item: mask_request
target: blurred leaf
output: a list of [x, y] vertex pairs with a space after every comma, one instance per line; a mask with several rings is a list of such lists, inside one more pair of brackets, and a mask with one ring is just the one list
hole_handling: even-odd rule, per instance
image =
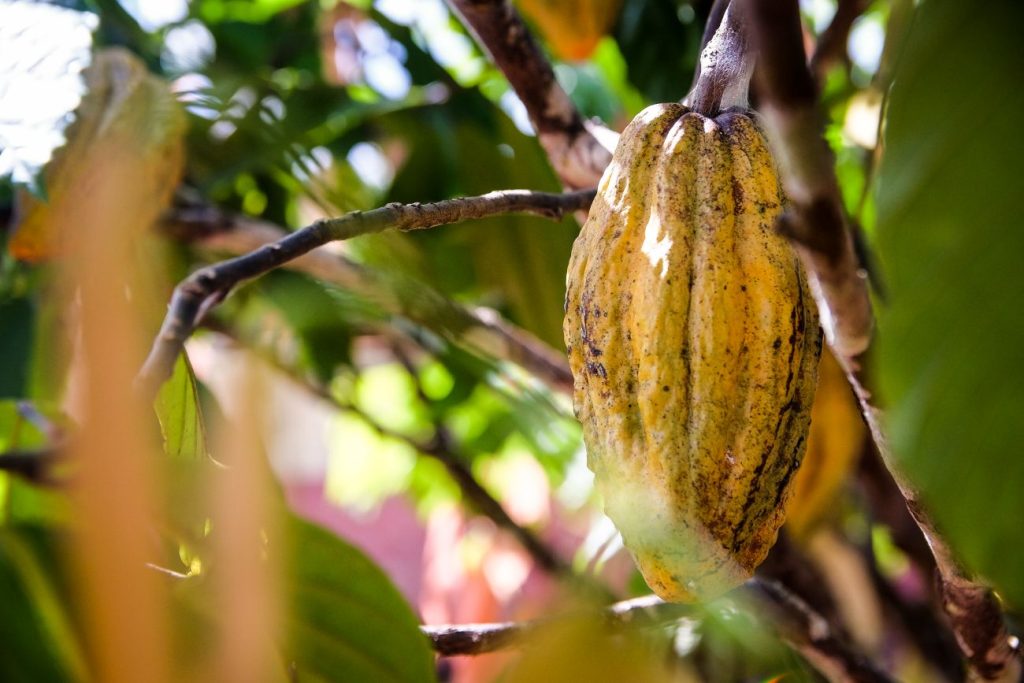
[[324, 493], [332, 502], [360, 512], [372, 511], [388, 497], [404, 494], [407, 490], [418, 458], [414, 448], [406, 442], [383, 436], [364, 420], [350, 414], [341, 414], [333, 421], [331, 437], [331, 450], [324, 483]]
[[44, 682], [83, 681], [87, 678], [86, 659], [66, 607], [71, 603], [57, 576], [57, 555], [53, 535], [39, 527], [0, 527], [0, 598], [6, 617], [0, 620], [0, 678], [6, 682], [40, 683]]
[[388, 363], [375, 365], [365, 369], [360, 373], [355, 389], [354, 403], [378, 424], [384, 427], [415, 438], [427, 438], [433, 431], [428, 411], [418, 396], [416, 382], [400, 363]]
[[1019, 257], [1024, 253], [1024, 232], [1020, 229], [1021, 195], [1018, 168], [1024, 155], [1019, 113], [1024, 107], [1024, 90], [1017, 87], [1024, 54], [1016, 27], [1024, 25], [1024, 6], [1018, 3], [963, 3], [952, 0], [932, 0], [921, 4], [896, 71], [887, 122], [886, 151], [878, 189], [878, 245], [891, 295], [880, 321], [880, 374], [887, 404], [892, 447], [945, 533], [972, 567], [987, 576], [1013, 605], [1024, 606], [1024, 554], [1020, 542], [1020, 520], [1024, 518], [1024, 459], [1018, 456], [1024, 436], [1024, 322], [1020, 312], [1024, 283]]
[[20, 198], [22, 217], [8, 245], [12, 254], [19, 258], [34, 261], [51, 257], [58, 246], [60, 233], [77, 228], [79, 212], [97, 197], [98, 187], [122, 182], [124, 178], [132, 178], [132, 187], [116, 187], [121, 203], [116, 207], [101, 207], [106, 211], [117, 211], [121, 220], [137, 226], [140, 232], [149, 227], [164, 208], [177, 184], [183, 165], [184, 115], [165, 83], [150, 75], [137, 57], [123, 50], [110, 49], [98, 54], [86, 72], [87, 93], [75, 113], [75, 123], [68, 131], [68, 142], [47, 166], [45, 174], [48, 198], [45, 202], [23, 193]]
[[287, 624], [289, 634], [288, 655], [297, 665], [300, 681], [307, 671], [327, 681], [434, 682], [433, 655], [411, 609], [389, 579], [359, 551], [319, 527], [292, 517], [288, 526], [292, 553], [287, 575], [291, 607]]
[[[295, 217], [284, 209], [293, 197], [307, 197], [328, 214], [368, 208], [377, 199], [376, 192], [362, 181], [345, 158], [351, 147], [366, 136], [361, 127], [388, 113], [421, 106], [427, 99], [422, 89], [414, 88], [401, 100], [358, 101], [348, 91], [313, 80], [311, 72], [304, 71], [286, 88], [272, 78], [253, 73], [223, 79], [214, 86], [191, 91], [188, 96], [193, 114], [188, 140], [190, 178], [204, 193], [224, 205], [238, 207], [282, 224], [292, 223]], [[262, 192], [265, 198], [255, 208], [244, 200], [253, 189]]]
[[[692, 5], [685, 0], [632, 0], [625, 4], [614, 34], [625, 59], [630, 80], [650, 102], [667, 102], [680, 100], [687, 94], [697, 61], [703, 25], [693, 14], [680, 9]], [[680, 18], [681, 14], [692, 18], [689, 23], [684, 23]]]
[[208, 455], [205, 428], [203, 421], [195, 377], [186, 353], [183, 351], [179, 356], [170, 379], [163, 384], [155, 401], [155, 408], [163, 439], [164, 453], [170, 457], [191, 460], [203, 459]]
[[72, 120], [71, 112], [76, 108], [85, 89], [81, 72], [91, 62], [92, 33], [99, 22], [94, 14], [57, 7], [51, 4], [24, 2], [0, 3], [0, 43], [3, 47], [0, 66], [0, 178], [10, 175], [16, 183], [27, 185], [39, 194], [44, 194], [46, 189], [39, 181], [39, 173], [55, 149], [65, 143], [64, 130]]
[[[576, 232], [571, 218], [558, 225], [536, 217], [502, 216], [408, 236], [424, 251], [431, 263], [431, 280], [450, 297], [462, 294], [480, 296], [480, 287], [499, 296], [514, 320], [558, 348], [562, 345], [561, 326], [566, 266]], [[389, 117], [389, 126], [406, 144], [410, 154], [396, 176], [388, 201], [424, 201], [459, 195], [476, 195], [503, 188], [522, 188], [557, 191], [558, 184], [536, 140], [518, 131], [507, 116], [476, 92], [461, 92], [444, 105], [413, 116], [408, 113]]]
[[33, 333], [35, 322], [35, 309], [29, 298], [13, 298], [5, 300], [0, 299], [0, 398], [22, 397], [27, 395], [27, 384], [32, 354]]
[[[65, 489], [48, 486], [39, 486], [28, 482], [22, 477], [0, 473], [0, 521], [39, 523], [45, 524], [67, 522], [71, 517], [71, 509]], [[10, 451], [42, 452], [45, 459], [47, 449], [52, 446], [50, 429], [68, 429], [68, 418], [27, 400], [0, 400], [0, 454]]]
[[276, 14], [302, 4], [303, 0], [204, 0], [196, 3], [200, 15], [209, 22], [232, 21], [251, 23], [261, 23], [265, 22]]
[[27, 389], [23, 395], [38, 401], [55, 405], [61, 402], [69, 375], [68, 368], [72, 360], [68, 347], [71, 345], [73, 333], [68, 324], [68, 311], [60, 297], [45, 294], [35, 299], [33, 342], [28, 370]]
[[353, 302], [331, 289], [303, 275], [282, 271], [278, 271], [260, 281], [260, 289], [282, 314], [298, 338], [301, 347], [300, 360], [303, 366], [311, 369], [320, 381], [326, 383], [334, 374], [337, 367], [350, 362], [351, 328], [351, 316], [358, 311]]
[[557, 622], [536, 633], [520, 651], [520, 655], [500, 679], [506, 683], [533, 683], [539, 681], [586, 681], [592, 683], [609, 683], [623, 681], [643, 681], [653, 683], [667, 683], [678, 680], [669, 667], [671, 648], [670, 642], [661, 629], [610, 630], [599, 618], [581, 618]]
[[6, 492], [0, 499], [4, 506], [3, 515], [0, 516], [4, 521], [46, 525], [61, 525], [69, 523], [73, 518], [73, 510], [65, 493], [57, 489], [33, 485], [16, 476], [0, 476], [6, 479]]
[[561, 58], [569, 60], [584, 60], [590, 56], [600, 40], [615, 23], [624, 0], [518, 0], [517, 4], [523, 14], [529, 17], [556, 54]]
[[[70, 507], [64, 491], [57, 488], [36, 486], [17, 476], [0, 473], [0, 522], [18, 522], [47, 524], [66, 522], [70, 517]], [[0, 400], [0, 453], [17, 450], [31, 452], [37, 450], [45, 452], [51, 445], [44, 421], [49, 421], [61, 427], [66, 420], [62, 416], [41, 410], [36, 406], [25, 401]]]
[[605, 87], [610, 89], [621, 112], [617, 112], [617, 116], [622, 116], [622, 120], [605, 119], [605, 123], [613, 128], [620, 129], [626, 127], [626, 123], [635, 117], [643, 109], [647, 102], [629, 79], [629, 67], [623, 54], [614, 40], [607, 38], [598, 46], [592, 60], [597, 71], [600, 75]]
[[25, 413], [31, 406], [22, 402], [13, 400], [0, 400], [0, 452], [17, 449], [32, 449], [47, 446], [47, 437], [39, 425], [26, 417]]
[[694, 646], [693, 658], [699, 661], [708, 681], [743, 681], [773, 679], [777, 676], [781, 681], [818, 681], [822, 679], [798, 656], [780, 641], [770, 625], [758, 616], [758, 608], [743, 601], [725, 597], [695, 609], [695, 620], [687, 620], [680, 626], [692, 628], [691, 634], [698, 639]]
[[588, 104], [587, 100], [581, 101], [580, 95], [575, 91], [571, 94], [584, 116], [599, 116], [611, 127], [620, 129], [646, 106], [646, 100], [628, 79], [628, 66], [615, 40], [609, 38], [602, 41], [592, 58], [592, 65], [584, 65], [581, 69], [594, 74], [589, 78], [596, 78], [600, 85], [592, 96], [598, 100]]

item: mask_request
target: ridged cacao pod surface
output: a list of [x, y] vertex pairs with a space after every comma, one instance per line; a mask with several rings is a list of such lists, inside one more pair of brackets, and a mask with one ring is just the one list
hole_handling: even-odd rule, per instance
[[815, 307], [799, 259], [787, 241], [774, 230], [785, 201], [769, 148], [751, 113], [730, 110], [711, 118], [676, 104], [661, 104], [643, 110], [624, 131], [572, 254], [568, 271], [564, 332], [575, 382], [574, 404], [584, 432], [589, 464], [606, 507], [651, 589], [669, 601], [707, 600], [745, 581], [768, 553], [784, 520], [784, 507], [805, 448], [822, 340]]

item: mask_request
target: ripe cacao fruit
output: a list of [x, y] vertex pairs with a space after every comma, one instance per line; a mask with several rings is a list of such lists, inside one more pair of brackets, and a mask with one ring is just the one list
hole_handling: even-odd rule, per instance
[[836, 496], [850, 472], [863, 448], [866, 428], [853, 393], [842, 369], [832, 353], [824, 352], [819, 366], [817, 386], [811, 414], [811, 423], [806, 454], [795, 480], [793, 493], [787, 505], [786, 526], [791, 535], [798, 540], [804, 539], [826, 516], [833, 507]]
[[614, 25], [623, 0], [518, 0], [519, 7], [536, 25], [558, 57], [568, 60], [583, 60], [589, 58], [600, 40]]
[[822, 340], [816, 311], [798, 256], [774, 228], [785, 201], [771, 154], [752, 114], [732, 109], [710, 118], [677, 104], [660, 104], [643, 110], [624, 130], [569, 262], [564, 330], [575, 385], [574, 404], [584, 432], [590, 466], [606, 507], [650, 587], [665, 600], [690, 601], [711, 598], [745, 581], [769, 551], [784, 520], [785, 503], [804, 452]]

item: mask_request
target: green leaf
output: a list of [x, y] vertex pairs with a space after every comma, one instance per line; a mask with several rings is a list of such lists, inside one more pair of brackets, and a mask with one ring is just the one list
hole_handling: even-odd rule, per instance
[[249, 23], [262, 23], [267, 21], [277, 14], [301, 4], [302, 0], [206, 0], [197, 4], [202, 17], [210, 22], [227, 21], [233, 21]]
[[0, 299], [0, 357], [0, 398], [24, 397], [27, 393], [27, 383], [32, 352], [33, 330], [35, 322], [35, 311], [30, 298], [14, 298], [4, 301]]
[[351, 323], [366, 318], [364, 308], [346, 292], [326, 286], [304, 275], [279, 270], [260, 281], [260, 288], [271, 304], [277, 308], [297, 336], [300, 343], [302, 365], [312, 370], [321, 382], [328, 382], [338, 367], [350, 363], [350, 348], [352, 337]]
[[286, 654], [296, 663], [300, 681], [308, 671], [326, 681], [371, 681], [405, 683], [434, 681], [433, 656], [410, 607], [388, 578], [358, 550], [321, 528], [293, 517], [288, 527], [292, 549], [287, 579], [291, 606], [288, 616], [289, 643]]
[[[66, 522], [71, 516], [70, 508], [65, 492], [58, 488], [33, 485], [19, 476], [0, 472], [0, 522], [12, 524], [16, 522], [47, 525]], [[18, 450], [26, 453], [39, 449], [41, 458], [46, 458], [45, 451], [49, 444], [48, 428], [43, 422], [49, 422], [59, 426], [64, 425], [66, 419], [52, 411], [47, 411], [27, 402], [0, 399], [0, 454]]]
[[[562, 322], [566, 265], [577, 230], [571, 218], [558, 225], [536, 217], [508, 215], [407, 235], [423, 252], [431, 266], [431, 281], [448, 296], [480, 296], [479, 287], [484, 287], [508, 309], [511, 318], [556, 347], [562, 346]], [[536, 140], [520, 133], [510, 120], [477, 92], [457, 92], [447, 104], [419, 115], [408, 112], [390, 117], [389, 122], [410, 145], [410, 155], [396, 176], [389, 201], [424, 201], [459, 195], [476, 195], [502, 188], [522, 188], [556, 191], [558, 184]]]
[[878, 245], [891, 297], [880, 318], [880, 369], [894, 454], [921, 492], [927, 508], [970, 567], [988, 577], [1011, 603], [1024, 608], [1024, 554], [1020, 542], [1020, 520], [1024, 518], [1024, 460], [1019, 456], [1024, 434], [1024, 320], [1020, 309], [1024, 296], [1024, 275], [1020, 263], [1024, 240], [1020, 222], [1022, 195], [1018, 169], [1024, 157], [1020, 113], [1024, 108], [1024, 90], [1017, 86], [1024, 55], [1016, 28], [1024, 24], [1024, 7], [1019, 3], [964, 3], [953, 0], [931, 0], [920, 5], [895, 74], [886, 129], [886, 153], [878, 187]]
[[0, 623], [0, 680], [11, 682], [73, 681], [86, 679], [86, 664], [82, 646], [66, 608], [70, 601], [58, 576], [56, 547], [52, 535], [41, 527], [22, 526], [0, 528], [0, 603], [4, 609], [5, 616]]
[[48, 439], [38, 424], [27, 418], [25, 414], [35, 410], [30, 404], [13, 400], [0, 400], [0, 453], [11, 450], [20, 449], [28, 450], [45, 447]]
[[206, 434], [201, 412], [195, 376], [186, 354], [182, 351], [175, 365], [171, 378], [161, 387], [154, 405], [163, 438], [165, 454], [173, 458], [192, 460], [202, 459], [207, 455]]
[[694, 12], [686, 10], [692, 4], [684, 0], [633, 0], [625, 3], [614, 34], [626, 62], [629, 79], [650, 102], [678, 101], [687, 94], [698, 58], [703, 22]]

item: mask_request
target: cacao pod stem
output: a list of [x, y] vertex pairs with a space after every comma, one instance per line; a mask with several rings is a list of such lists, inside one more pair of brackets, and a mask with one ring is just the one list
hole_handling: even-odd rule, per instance
[[731, 6], [726, 8], [719, 25], [714, 34], [701, 52], [699, 75], [690, 93], [684, 102], [690, 109], [709, 117], [717, 116], [721, 111], [734, 107], [747, 107], [749, 85], [753, 73], [754, 57], [736, 11]]

